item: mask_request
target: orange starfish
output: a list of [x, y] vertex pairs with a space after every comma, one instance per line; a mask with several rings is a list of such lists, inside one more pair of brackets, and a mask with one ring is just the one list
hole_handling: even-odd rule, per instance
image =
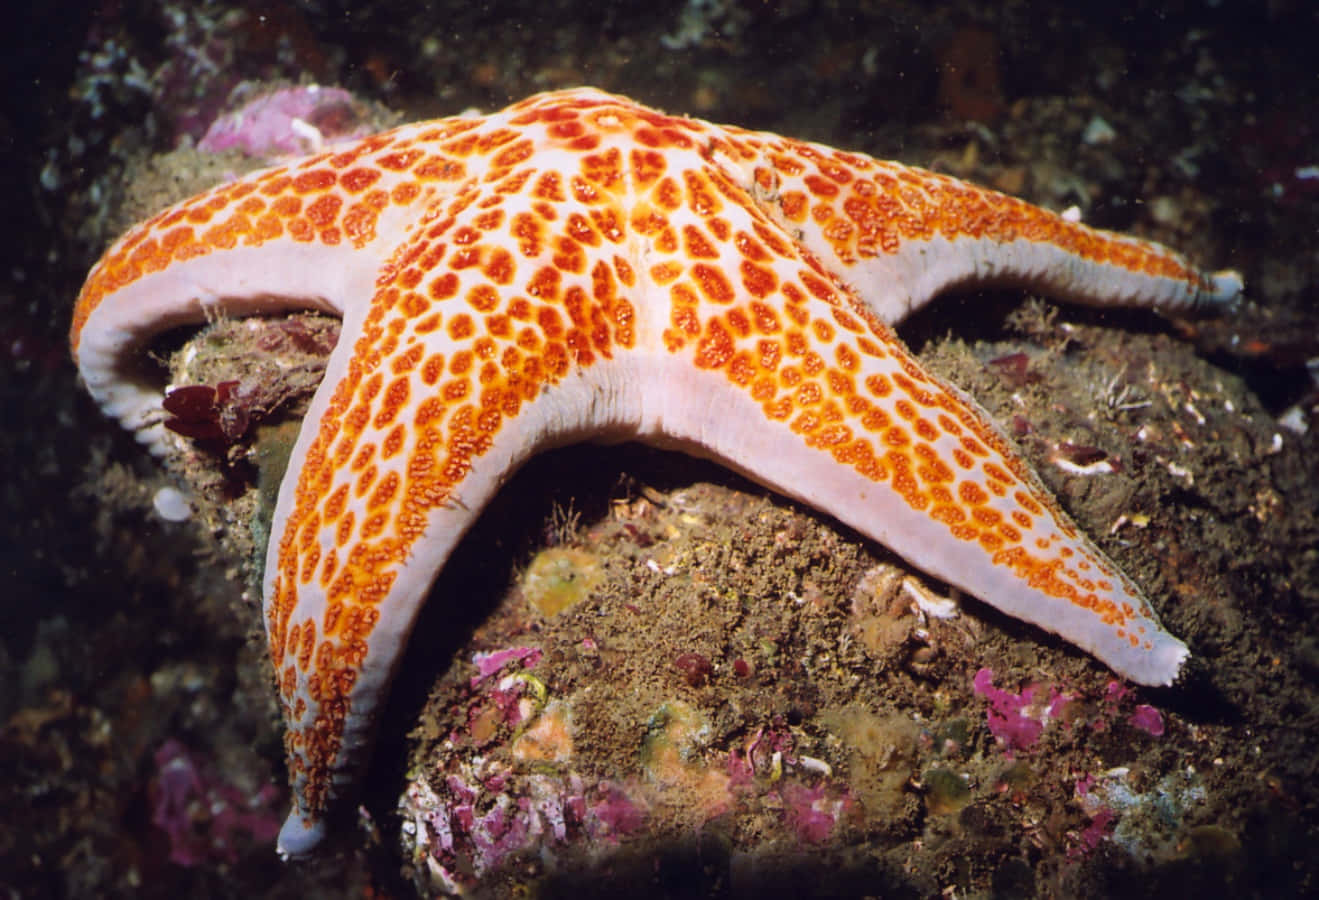
[[134, 228], [93, 268], [76, 306], [71, 341], [83, 378], [99, 403], [157, 452], [175, 438], [162, 428], [161, 389], [134, 379], [133, 354], [155, 332], [219, 312], [241, 315], [311, 307], [342, 315], [343, 333], [305, 420], [278, 498], [265, 572], [265, 617], [287, 728], [286, 749], [296, 804], [278, 840], [283, 853], [307, 853], [325, 832], [325, 817], [365, 762], [377, 707], [430, 585], [456, 543], [512, 470], [542, 448], [583, 439], [640, 440], [711, 456], [773, 488], [837, 517], [930, 573], [1081, 647], [1137, 683], [1169, 684], [1188, 654], [1184, 644], [1164, 631], [1145, 596], [1071, 522], [977, 404], [925, 371], [888, 327], [950, 284], [1012, 282], [1082, 302], [1176, 309], [1233, 304], [1243, 287], [1236, 273], [1204, 274], [1164, 247], [1076, 224], [1012, 198], [932, 173], [792, 139], [663, 114], [620, 97], [582, 88], [535, 96], [497, 113], [413, 124], [213, 189]]

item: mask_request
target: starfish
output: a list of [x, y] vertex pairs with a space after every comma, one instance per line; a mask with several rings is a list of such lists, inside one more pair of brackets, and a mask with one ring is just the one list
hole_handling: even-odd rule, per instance
[[285, 855], [310, 852], [366, 762], [377, 712], [421, 604], [456, 543], [513, 470], [543, 448], [586, 439], [648, 442], [711, 457], [858, 530], [938, 578], [1073, 643], [1136, 683], [1170, 685], [1189, 653], [1185, 644], [1164, 630], [1145, 595], [1072, 522], [977, 403], [924, 370], [889, 327], [950, 285], [1015, 283], [1074, 301], [1181, 311], [1234, 305], [1243, 287], [1236, 272], [1204, 273], [1164, 246], [1083, 226], [1013, 198], [931, 172], [788, 138], [663, 114], [622, 97], [584, 88], [536, 95], [499, 112], [410, 124], [216, 187], [133, 228], [93, 267], [76, 305], [70, 341], [84, 381], [99, 404], [159, 455], [177, 438], [162, 427], [161, 386], [144, 381], [133, 363], [144, 342], [162, 330], [216, 315], [268, 314], [307, 307], [339, 314], [344, 328], [305, 419], [278, 496], [264, 574], [264, 618], [286, 726], [286, 756], [295, 803], [277, 843]]

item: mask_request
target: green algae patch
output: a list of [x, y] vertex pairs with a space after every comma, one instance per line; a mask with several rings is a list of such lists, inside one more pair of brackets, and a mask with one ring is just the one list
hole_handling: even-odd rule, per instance
[[594, 554], [580, 549], [564, 547], [554, 547], [543, 550], [533, 558], [522, 579], [523, 592], [528, 602], [545, 617], [553, 617], [582, 601], [601, 583], [602, 577], [600, 561]]
[[972, 798], [971, 788], [964, 778], [951, 770], [941, 766], [935, 766], [926, 773], [922, 781], [925, 789], [924, 797], [927, 810], [934, 815], [947, 815], [959, 812], [969, 804]]
[[908, 784], [916, 767], [918, 728], [907, 716], [897, 712], [876, 713], [858, 704], [850, 704], [844, 707], [824, 710], [819, 717], [832, 734], [836, 735], [845, 751], [851, 773], [849, 786], [868, 808], [887, 818], [898, 819], [909, 798]]

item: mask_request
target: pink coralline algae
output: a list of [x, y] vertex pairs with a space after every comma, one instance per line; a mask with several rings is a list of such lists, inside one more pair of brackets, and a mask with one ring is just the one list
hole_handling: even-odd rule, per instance
[[1080, 845], [1072, 848], [1068, 854], [1074, 858], [1086, 855], [1097, 847], [1105, 838], [1109, 837], [1116, 820], [1116, 815], [1112, 810], [1105, 808], [1098, 812], [1087, 827], [1079, 833]]
[[1059, 716], [1065, 707], [1073, 698], [1055, 687], [1050, 688], [1047, 701], [1039, 695], [1042, 686], [1035, 684], [1029, 685], [1018, 695], [993, 686], [993, 670], [983, 667], [976, 673], [973, 683], [975, 692], [988, 700], [987, 723], [991, 732], [1010, 754], [1015, 750], [1029, 750], [1037, 743], [1047, 722]]
[[780, 716], [775, 716], [769, 727], [761, 727], [745, 742], [743, 755], [734, 750], [730, 755], [729, 768], [730, 774], [736, 774], [738, 759], [744, 760], [747, 777], [777, 778], [783, 765], [795, 765], [797, 761], [792, 734]]
[[1128, 720], [1130, 724], [1154, 737], [1163, 736], [1165, 728], [1162, 714], [1155, 708], [1147, 704], [1137, 705]]
[[535, 666], [542, 657], [542, 650], [534, 647], [514, 647], [494, 651], [473, 653], [472, 662], [479, 673], [471, 679], [470, 686], [475, 687], [487, 678], [498, 672], [507, 664], [514, 661], [521, 662], [522, 668], [529, 669]]
[[284, 801], [278, 788], [268, 783], [250, 796], [238, 787], [215, 777], [198, 764], [194, 755], [177, 740], [169, 739], [153, 755], [158, 770], [150, 785], [152, 823], [166, 832], [170, 842], [170, 861], [185, 867], [217, 862], [236, 862], [240, 845], [265, 846], [274, 840], [280, 828]]
[[[1161, 737], [1165, 732], [1164, 718], [1158, 709], [1148, 704], [1138, 704], [1127, 718], [1127, 723], [1133, 727], [1144, 732], [1153, 737]], [[1121, 708], [1132, 692], [1118, 681], [1110, 681], [1106, 688], [1104, 699], [1104, 705], [1107, 715], [1095, 722], [1094, 726], [1096, 730], [1105, 730], [1112, 720], [1119, 717]]]
[[451, 774], [445, 778], [443, 796], [432, 789], [423, 778], [411, 783], [402, 804], [405, 815], [413, 824], [417, 853], [429, 855], [432, 869], [455, 888], [462, 880], [455, 874], [466, 869], [479, 876], [498, 867], [508, 856], [583, 837], [589, 840], [613, 842], [643, 827], [646, 810], [632, 800], [624, 786], [606, 781], [589, 786], [576, 774], [565, 777], [537, 774], [521, 777], [516, 791], [506, 782], [507, 772], [480, 781]]
[[1110, 707], [1114, 707], [1123, 700], [1131, 693], [1130, 689], [1117, 680], [1110, 680], [1105, 688], [1104, 703]]
[[319, 151], [324, 142], [334, 142], [368, 135], [371, 130], [352, 95], [343, 89], [306, 85], [276, 89], [250, 99], [234, 111], [221, 116], [212, 123], [198, 144], [200, 150], [213, 153], [235, 148], [252, 157], [269, 158], [300, 155]]
[[[753, 806], [770, 799], [770, 805], [781, 809], [784, 822], [802, 843], [823, 843], [830, 838], [841, 821], [856, 808], [856, 800], [845, 785], [827, 778], [814, 785], [784, 778], [785, 767], [796, 767], [804, 759], [795, 753], [792, 735], [778, 716], [770, 727], [760, 729], [746, 741], [743, 749], [730, 751], [727, 759], [728, 789], [732, 796]], [[765, 781], [776, 786], [764, 791]]]
[[1090, 824], [1076, 835], [1078, 842], [1069, 848], [1067, 856], [1071, 859], [1080, 859], [1090, 854], [1104, 840], [1110, 838], [1117, 823], [1118, 816], [1115, 810], [1106, 804], [1099, 791], [1094, 790], [1101, 784], [1092, 776], [1088, 774], [1075, 783], [1075, 793], [1082, 807], [1091, 818]]
[[838, 789], [824, 783], [811, 787], [800, 784], [786, 784], [781, 792], [787, 821], [793, 827], [800, 842], [817, 844], [825, 842], [831, 835], [836, 825], [854, 807], [854, 799], [843, 789]]

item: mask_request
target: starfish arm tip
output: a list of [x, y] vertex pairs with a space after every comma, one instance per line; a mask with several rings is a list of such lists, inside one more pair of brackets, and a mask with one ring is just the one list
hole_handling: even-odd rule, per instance
[[1168, 652], [1171, 674], [1166, 681], [1165, 686], [1174, 684], [1182, 675], [1185, 670], [1185, 665], [1191, 654], [1186, 644], [1174, 638]]
[[312, 853], [325, 837], [326, 828], [323, 820], [305, 815], [295, 807], [290, 813], [280, 831], [277, 840], [277, 851], [283, 860], [303, 858]]
[[1174, 685], [1181, 677], [1185, 669], [1185, 664], [1190, 656], [1189, 648], [1180, 640], [1165, 633], [1156, 642], [1152, 649], [1144, 653], [1139, 661], [1122, 667], [1122, 673], [1137, 683], [1153, 687], [1168, 687]]
[[1235, 312], [1240, 306], [1244, 289], [1244, 281], [1240, 273], [1234, 270], [1227, 269], [1215, 272], [1210, 275], [1208, 289], [1200, 292], [1197, 305], [1204, 309], [1216, 311]]

